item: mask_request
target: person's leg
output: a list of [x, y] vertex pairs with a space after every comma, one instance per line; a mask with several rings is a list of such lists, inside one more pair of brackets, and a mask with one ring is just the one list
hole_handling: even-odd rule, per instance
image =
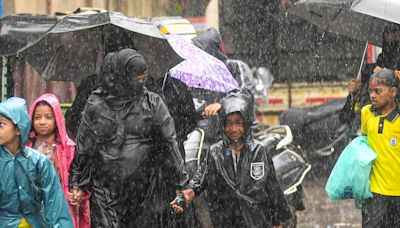
[[385, 196], [378, 194], [374, 194], [373, 198], [369, 199], [366, 200], [363, 205], [362, 212], [362, 227], [365, 228], [384, 228], [389, 226], [387, 226], [389, 210], [388, 205], [388, 198]]
[[389, 218], [391, 223], [388, 224], [390, 225], [388, 226], [397, 228], [400, 227], [400, 196], [392, 196], [390, 202], [390, 211]]

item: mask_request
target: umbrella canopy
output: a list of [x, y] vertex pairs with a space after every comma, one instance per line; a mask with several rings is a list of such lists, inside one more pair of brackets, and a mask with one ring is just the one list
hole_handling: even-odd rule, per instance
[[0, 56], [6, 56], [15, 55], [17, 51], [29, 43], [37, 39], [51, 28], [57, 21], [57, 17], [43, 16], [37, 16], [27, 15], [13, 15], [4, 17], [0, 19]]
[[107, 12], [102, 13], [84, 14], [78, 14], [65, 17], [38, 40], [22, 49], [18, 54], [26, 59], [38, 72], [45, 80], [74, 81], [79, 81], [87, 76], [99, 73], [103, 58], [109, 52], [118, 50], [122, 48], [133, 48], [139, 51], [145, 58], [149, 66], [149, 74], [156, 78], [162, 75], [182, 60], [173, 50], [166, 39], [155, 26], [144, 20], [132, 18], [117, 13]]
[[184, 82], [187, 86], [197, 88], [226, 93], [235, 89], [240, 89], [237, 82], [231, 74], [223, 62], [216, 58], [210, 55], [183, 38], [177, 35], [172, 34], [168, 36], [168, 41], [176, 52], [185, 60], [173, 68], [169, 71], [171, 76]]
[[312, 23], [322, 28], [323, 30], [353, 38], [373, 44], [378, 46], [382, 46], [382, 35], [385, 27], [394, 23], [400, 24], [400, 15], [398, 12], [400, 9], [400, 1], [392, 0], [300, 0], [290, 7], [287, 13], [296, 15], [303, 18]]

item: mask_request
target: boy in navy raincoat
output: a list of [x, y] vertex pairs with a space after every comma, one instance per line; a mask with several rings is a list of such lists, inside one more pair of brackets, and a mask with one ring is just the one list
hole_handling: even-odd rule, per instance
[[[261, 143], [252, 138], [250, 113], [248, 102], [243, 96], [237, 93], [232, 93], [222, 100], [219, 114], [220, 126], [223, 130], [223, 139], [211, 146], [203, 163], [190, 182], [191, 187], [194, 187], [195, 195], [199, 195], [202, 191], [207, 190], [207, 199], [213, 227], [218, 228], [247, 228], [280, 227], [286, 221], [290, 219], [291, 213], [286, 200], [276, 176], [271, 156]], [[174, 202], [170, 205], [180, 213], [183, 209]]]

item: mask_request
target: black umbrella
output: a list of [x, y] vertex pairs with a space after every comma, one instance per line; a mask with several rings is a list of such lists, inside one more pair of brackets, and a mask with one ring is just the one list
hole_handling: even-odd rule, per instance
[[43, 16], [37, 16], [27, 15], [13, 15], [4, 17], [0, 19], [0, 55], [3, 56], [15, 55], [19, 49], [25, 46], [29, 43], [37, 39], [51, 28], [57, 21], [57, 17]]
[[155, 26], [144, 20], [128, 17], [121, 14], [110, 12], [102, 12], [104, 13], [81, 14], [77, 14], [66, 17], [61, 20], [40, 39], [22, 49], [18, 54], [25, 58], [38, 72], [45, 80], [74, 81], [79, 81], [85, 77], [99, 72], [102, 61], [106, 53], [123, 48], [133, 48], [142, 53], [149, 65], [149, 74], [156, 78], [162, 75], [182, 60], [173, 50], [166, 39]]
[[327, 31], [353, 38], [373, 44], [378, 46], [382, 46], [382, 35], [386, 26], [400, 23], [400, 13], [397, 12], [400, 10], [400, 1], [388, 0], [300, 0], [288, 9], [288, 13], [301, 17]]

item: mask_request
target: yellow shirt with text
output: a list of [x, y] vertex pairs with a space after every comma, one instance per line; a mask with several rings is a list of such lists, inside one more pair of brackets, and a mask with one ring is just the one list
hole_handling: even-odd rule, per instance
[[362, 108], [361, 120], [362, 134], [367, 135], [368, 142], [371, 148], [376, 152], [378, 156], [373, 165], [370, 180], [371, 178], [371, 191], [382, 195], [393, 196], [400, 196], [400, 122], [399, 114], [391, 115], [392, 118], [385, 119], [381, 128], [381, 133], [378, 134], [380, 118], [387, 117], [384, 115], [376, 115], [371, 109], [371, 105], [368, 105]]

